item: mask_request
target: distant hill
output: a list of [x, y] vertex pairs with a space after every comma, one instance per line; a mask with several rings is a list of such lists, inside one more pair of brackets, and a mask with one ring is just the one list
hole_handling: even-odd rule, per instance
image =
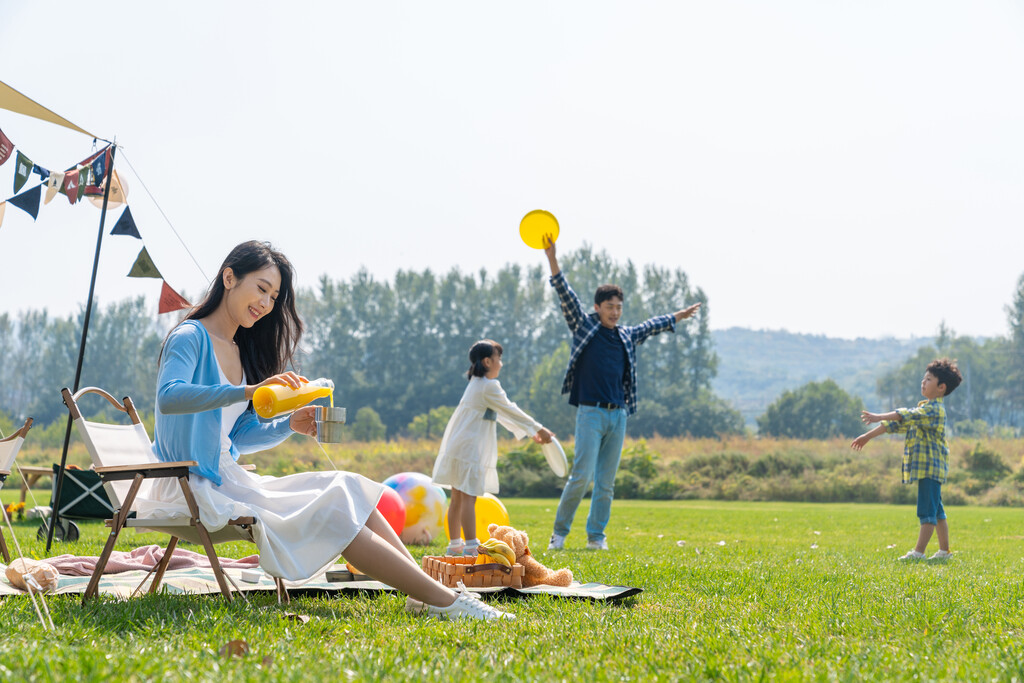
[[781, 331], [729, 328], [711, 332], [719, 359], [718, 376], [711, 382], [715, 393], [731, 402], [743, 415], [749, 426], [754, 426], [757, 418], [783, 391], [793, 389], [809, 382], [832, 378], [846, 391], [863, 399], [867, 407], [877, 406], [876, 381], [884, 373], [900, 365], [919, 348], [932, 342], [931, 336], [906, 339], [843, 339]]

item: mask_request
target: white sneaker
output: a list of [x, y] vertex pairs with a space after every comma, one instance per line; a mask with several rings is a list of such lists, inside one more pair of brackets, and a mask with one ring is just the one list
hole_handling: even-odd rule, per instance
[[566, 537], [553, 533], [551, 536], [547, 550], [562, 550], [566, 541]]
[[[513, 614], [501, 611], [483, 602], [478, 595], [467, 590], [464, 585], [460, 582], [455, 601], [447, 607], [437, 607], [417, 601], [411, 598], [407, 598], [406, 610], [416, 614], [424, 614], [430, 617], [449, 620], [464, 619], [494, 620], [499, 619], [513, 620], [517, 617]], [[410, 608], [410, 603], [414, 603]]]
[[610, 549], [609, 548], [605, 539], [597, 540], [598, 541], [592, 540], [588, 541], [586, 548], [588, 550], [602, 550], [606, 551]]
[[927, 559], [931, 560], [946, 560], [952, 557], [953, 555], [951, 552], [939, 549], [941, 550], [936, 551], [932, 556]]
[[912, 561], [925, 559], [925, 554], [917, 551], [912, 549], [902, 556], [897, 559], [903, 561]]

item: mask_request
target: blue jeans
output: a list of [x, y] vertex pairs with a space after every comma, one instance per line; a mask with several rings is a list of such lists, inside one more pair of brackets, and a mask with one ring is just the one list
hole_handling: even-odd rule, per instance
[[918, 480], [917, 514], [921, 524], [930, 524], [935, 525], [938, 521], [947, 519], [941, 497], [941, 483], [936, 480], [928, 478], [923, 478]]
[[561, 536], [568, 536], [576, 511], [592, 479], [594, 486], [586, 528], [588, 541], [600, 541], [605, 539], [604, 531], [609, 521], [615, 478], [620, 461], [625, 432], [627, 414], [624, 409], [607, 409], [581, 405], [577, 410], [575, 433], [575, 454], [571, 474], [562, 492], [555, 518], [554, 533]]

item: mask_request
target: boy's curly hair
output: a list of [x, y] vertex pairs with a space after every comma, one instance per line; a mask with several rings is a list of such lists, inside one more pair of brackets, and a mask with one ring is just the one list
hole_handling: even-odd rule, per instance
[[956, 359], [943, 358], [935, 360], [927, 366], [926, 371], [935, 376], [939, 383], [946, 385], [945, 396], [949, 395], [959, 386], [962, 381], [962, 376], [956, 364]]

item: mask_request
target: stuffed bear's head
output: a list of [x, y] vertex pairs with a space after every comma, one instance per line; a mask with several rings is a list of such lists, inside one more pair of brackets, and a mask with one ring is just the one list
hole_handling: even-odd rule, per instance
[[529, 539], [526, 531], [521, 531], [509, 526], [504, 526], [491, 523], [488, 527], [488, 532], [490, 536], [506, 543], [514, 550], [517, 559], [528, 553], [528, 547]]

